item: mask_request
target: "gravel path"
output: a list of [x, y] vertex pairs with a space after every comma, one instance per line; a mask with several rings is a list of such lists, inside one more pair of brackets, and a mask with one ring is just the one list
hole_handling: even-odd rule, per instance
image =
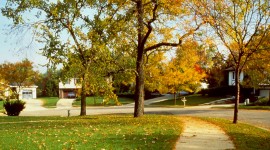
[[233, 143], [225, 133], [225, 132], [215, 125], [201, 120], [189, 117], [181, 117], [181, 119], [184, 123], [185, 127], [184, 126], [184, 131], [181, 135], [176, 145], [176, 150], [183, 150], [181, 149], [188, 150], [212, 150], [210, 149], [217, 150], [222, 150], [235, 149]]

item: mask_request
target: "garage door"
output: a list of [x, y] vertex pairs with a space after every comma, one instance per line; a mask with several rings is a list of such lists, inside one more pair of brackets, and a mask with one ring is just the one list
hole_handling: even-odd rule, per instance
[[25, 99], [32, 99], [32, 90], [23, 90], [22, 93], [22, 98]]

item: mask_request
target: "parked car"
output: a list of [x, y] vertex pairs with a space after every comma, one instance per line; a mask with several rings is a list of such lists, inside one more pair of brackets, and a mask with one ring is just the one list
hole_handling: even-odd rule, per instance
[[75, 92], [69, 92], [67, 96], [69, 97], [67, 98], [76, 98], [76, 96]]

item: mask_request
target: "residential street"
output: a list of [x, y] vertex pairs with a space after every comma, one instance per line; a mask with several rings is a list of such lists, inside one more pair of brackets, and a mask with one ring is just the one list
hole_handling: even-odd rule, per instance
[[[175, 108], [153, 107], [146, 107], [145, 109], [145, 113], [148, 114], [170, 114], [182, 116], [188, 116], [211, 117], [217, 117], [229, 119], [233, 119], [233, 109], [216, 109], [198, 106], [198, 107]], [[239, 122], [242, 122], [250, 124], [270, 130], [270, 111], [247, 110], [239, 110]], [[80, 108], [72, 108], [68, 109], [53, 109], [43, 110], [29, 111], [25, 111], [21, 112], [21, 116], [67, 116], [68, 114], [68, 110], [70, 110], [70, 115], [73, 116], [78, 116], [80, 113]], [[133, 112], [133, 106], [116, 106], [112, 107], [88, 107], [87, 110], [87, 115], [110, 114], [118, 114], [125, 113], [132, 114]]]

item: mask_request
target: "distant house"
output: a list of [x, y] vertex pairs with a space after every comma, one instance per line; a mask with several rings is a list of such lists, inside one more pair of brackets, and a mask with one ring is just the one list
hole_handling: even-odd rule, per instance
[[[225, 70], [228, 71], [228, 85], [230, 86], [234, 86], [235, 84], [236, 75], [235, 77], [235, 71], [233, 67], [231, 67]], [[242, 71], [240, 74], [240, 84], [243, 80], [244, 78], [244, 74]]]
[[79, 78], [71, 78], [64, 82], [59, 82], [59, 98], [74, 98], [78, 96], [77, 94], [79, 89], [81, 89], [81, 83]]
[[5, 96], [11, 96], [11, 91], [15, 92], [19, 94], [19, 99], [36, 99], [37, 97], [37, 87], [39, 87], [35, 85], [29, 86], [24, 86], [10, 85], [6, 91], [5, 89]]
[[[258, 87], [260, 88], [257, 88], [255, 95], [261, 96], [264, 97], [269, 97], [270, 91], [270, 85], [268, 84], [262, 84]], [[228, 71], [228, 85], [230, 86], [234, 86], [235, 84], [235, 71], [233, 67], [231, 67], [225, 70]], [[244, 72], [241, 72], [240, 75], [240, 84], [244, 79]]]

